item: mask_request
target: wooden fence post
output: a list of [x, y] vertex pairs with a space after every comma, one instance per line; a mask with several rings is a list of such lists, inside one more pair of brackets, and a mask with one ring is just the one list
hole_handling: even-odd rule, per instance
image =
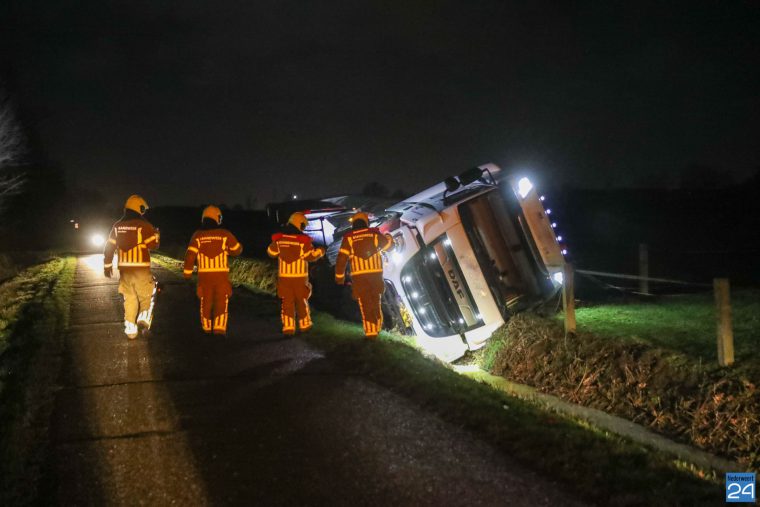
[[715, 278], [713, 282], [717, 315], [717, 335], [718, 361], [720, 366], [731, 366], [734, 362], [734, 349], [732, 325], [730, 295], [729, 279], [724, 278]]
[[575, 302], [574, 297], [574, 271], [571, 263], [565, 263], [563, 270], [563, 290], [562, 294], [563, 300], [565, 331], [565, 335], [571, 334], [575, 334], [576, 330]]
[[639, 243], [639, 275], [641, 278], [639, 281], [639, 291], [643, 294], [649, 294], [649, 266], [648, 245], [645, 243]]

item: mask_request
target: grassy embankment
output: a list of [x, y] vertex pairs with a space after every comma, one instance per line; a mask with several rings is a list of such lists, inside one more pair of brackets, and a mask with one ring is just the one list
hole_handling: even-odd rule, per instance
[[560, 318], [548, 319], [526, 314], [518, 316], [497, 332], [484, 350], [476, 355], [478, 364], [485, 369], [514, 381], [530, 385], [574, 403], [588, 406], [627, 418], [681, 441], [736, 460], [748, 469], [760, 469], [760, 359], [756, 353], [760, 344], [760, 291], [740, 291], [733, 295], [733, 315], [737, 363], [729, 369], [717, 366], [716, 328], [714, 304], [711, 294], [665, 297], [651, 303], [603, 305], [581, 308], [577, 311], [578, 335], [565, 339]]
[[52, 403], [52, 386], [55, 382], [63, 343], [63, 333], [68, 324], [68, 311], [72, 281], [76, 263], [74, 258], [58, 258], [24, 270], [0, 286], [0, 504], [13, 505], [33, 502], [37, 497], [39, 485], [38, 480], [48, 440], [47, 429]]
[[[326, 356], [340, 365], [349, 374], [364, 376], [402, 395], [453, 424], [473, 431], [508, 455], [572, 490], [585, 499], [603, 504], [626, 505], [688, 505], [713, 504], [723, 495], [719, 480], [661, 453], [647, 449], [624, 438], [590, 427], [586, 424], [546, 412], [532, 404], [510, 396], [457, 374], [445, 365], [420, 353], [406, 338], [383, 332], [378, 343], [366, 343], [359, 325], [339, 320], [321, 312], [314, 312], [315, 328], [305, 339], [325, 351]], [[243, 259], [233, 264], [231, 276], [238, 284], [272, 294], [274, 272], [272, 262]], [[177, 260], [155, 256], [158, 263], [177, 272], [182, 267]]]

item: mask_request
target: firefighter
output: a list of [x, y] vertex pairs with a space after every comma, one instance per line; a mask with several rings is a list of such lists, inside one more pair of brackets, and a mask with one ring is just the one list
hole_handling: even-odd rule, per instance
[[287, 336], [295, 334], [296, 330], [296, 317], [298, 317], [298, 327], [302, 332], [306, 332], [312, 327], [312, 323], [308, 301], [311, 295], [311, 286], [309, 282], [308, 263], [316, 261], [324, 255], [324, 248], [314, 248], [310, 237], [303, 233], [309, 221], [303, 213], [297, 212], [291, 215], [284, 232], [272, 235], [272, 241], [267, 250], [270, 257], [278, 258], [278, 279], [277, 292], [281, 302], [282, 333]]
[[124, 204], [124, 215], [112, 226], [104, 251], [104, 273], [106, 277], [112, 277], [114, 253], [118, 252], [118, 267], [120, 275], [118, 292], [124, 296], [124, 332], [130, 340], [136, 338], [140, 329], [149, 330], [151, 326], [153, 317], [154, 298], [156, 291], [156, 283], [150, 269], [151, 264], [149, 251], [158, 247], [160, 238], [159, 233], [143, 216], [148, 208], [147, 202], [140, 195], [131, 195]]
[[383, 277], [383, 261], [381, 253], [389, 250], [393, 245], [393, 240], [390, 235], [381, 233], [378, 229], [369, 227], [368, 215], [363, 212], [358, 212], [351, 218], [352, 228], [343, 238], [336, 263], [335, 282], [342, 286], [345, 282], [346, 265], [350, 262], [350, 269], [352, 284], [352, 296], [358, 302], [363, 322], [364, 332], [367, 339], [375, 340], [382, 327], [383, 316], [381, 306], [381, 297], [385, 289]]
[[243, 250], [242, 246], [232, 233], [221, 227], [222, 213], [218, 207], [211, 205], [202, 210], [202, 227], [193, 234], [186, 251], [183, 274], [186, 279], [191, 279], [194, 265], [198, 265], [197, 295], [200, 301], [200, 316], [202, 331], [224, 336], [227, 330], [229, 298], [233, 292], [229, 277], [229, 269], [228, 256], [239, 256]]

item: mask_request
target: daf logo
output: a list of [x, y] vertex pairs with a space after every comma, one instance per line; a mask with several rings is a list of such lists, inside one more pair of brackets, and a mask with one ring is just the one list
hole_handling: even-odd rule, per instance
[[465, 299], [465, 295], [460, 287], [461, 285], [457, 278], [456, 274], [452, 268], [448, 272], [449, 279], [450, 277], [452, 287], [460, 298], [461, 299]]

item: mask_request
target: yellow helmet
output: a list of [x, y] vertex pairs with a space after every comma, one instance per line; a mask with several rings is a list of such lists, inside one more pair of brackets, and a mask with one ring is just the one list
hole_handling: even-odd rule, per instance
[[131, 195], [126, 201], [124, 208], [134, 211], [142, 215], [147, 211], [148, 207], [147, 203], [141, 196], [137, 195]]
[[208, 205], [210, 206], [205, 207], [202, 213], [202, 220], [206, 218], [212, 219], [218, 224], [222, 224], [222, 213], [219, 207], [212, 205]]
[[369, 218], [367, 213], [361, 211], [357, 211], [350, 219], [351, 224], [352, 223], [359, 220], [364, 222], [365, 224], [369, 225]]
[[289, 218], [288, 223], [296, 227], [298, 230], [302, 231], [306, 229], [308, 222], [308, 220], [304, 214], [300, 212], [294, 212]]

